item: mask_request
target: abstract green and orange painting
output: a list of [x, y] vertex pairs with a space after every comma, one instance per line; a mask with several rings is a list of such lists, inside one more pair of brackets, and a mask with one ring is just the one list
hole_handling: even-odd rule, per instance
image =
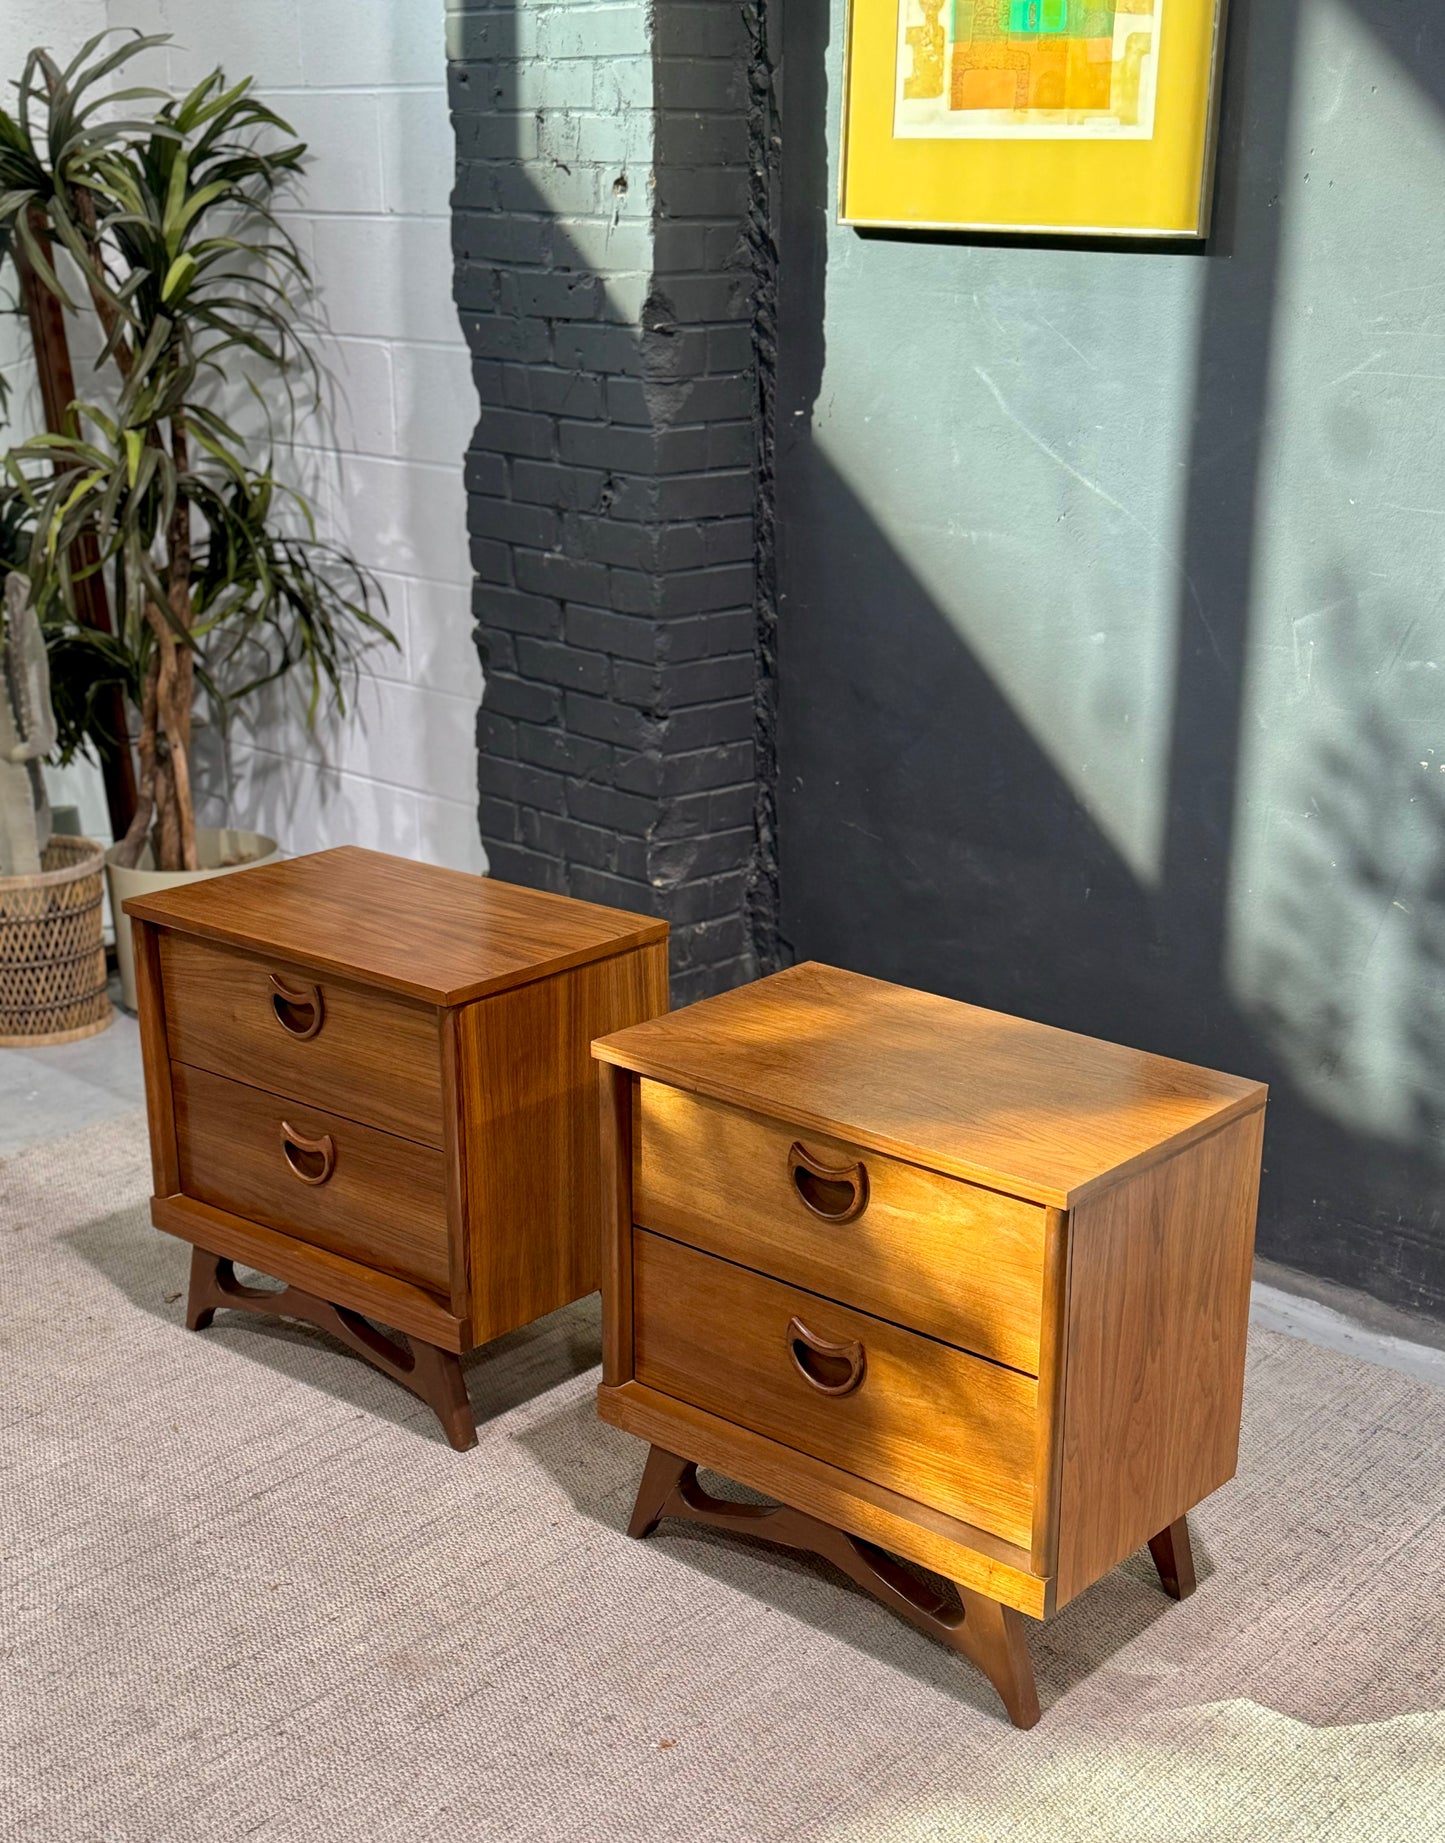
[[898, 0], [900, 46], [894, 128], [902, 137], [1043, 138], [1151, 138], [1154, 126], [1158, 51], [1166, 0]]
[[849, 0], [840, 216], [849, 224], [1094, 235], [1197, 237], [1208, 233], [1225, 0]]

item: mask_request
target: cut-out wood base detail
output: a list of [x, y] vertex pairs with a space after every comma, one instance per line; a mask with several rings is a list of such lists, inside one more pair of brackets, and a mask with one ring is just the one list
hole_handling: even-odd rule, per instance
[[975, 1663], [995, 1686], [1015, 1727], [1035, 1726], [1040, 1714], [1022, 1615], [956, 1584], [957, 1603], [944, 1598], [881, 1549], [789, 1506], [744, 1504], [711, 1496], [698, 1482], [696, 1464], [653, 1445], [645, 1467], [628, 1531], [636, 1539], [650, 1535], [664, 1517], [694, 1522], [734, 1534], [822, 1556], [897, 1615]]
[[1195, 1591], [1196, 1579], [1187, 1519], [1183, 1516], [1150, 1539], [1149, 1548], [1165, 1592], [1174, 1600], [1183, 1600]]
[[233, 1262], [193, 1246], [186, 1322], [188, 1330], [208, 1329], [218, 1308], [300, 1319], [329, 1333], [351, 1351], [420, 1398], [435, 1413], [451, 1446], [461, 1452], [477, 1445], [475, 1421], [458, 1356], [410, 1335], [406, 1342], [386, 1335], [361, 1315], [289, 1285], [278, 1292], [246, 1286], [236, 1276]]

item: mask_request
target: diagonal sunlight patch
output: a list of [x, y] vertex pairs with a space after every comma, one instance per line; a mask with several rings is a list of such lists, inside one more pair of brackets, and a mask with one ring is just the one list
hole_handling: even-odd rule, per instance
[[[1372, 1724], [1320, 1730], [1244, 1699], [1142, 1716], [1148, 1740], [1115, 1721], [1082, 1734], [1070, 1722], [1066, 1699], [1019, 1745], [1019, 1737], [1000, 1725], [1001, 1741], [981, 1758], [976, 1727], [971, 1748], [951, 1759], [891, 1763], [888, 1797], [869, 1809], [865, 1796], [812, 1835], [830, 1843], [1003, 1843], [1056, 1843], [1063, 1838], [1088, 1838], [1090, 1843], [1370, 1843], [1409, 1838], [1412, 1843], [1439, 1843], [1445, 1836], [1445, 1715], [1431, 1711]], [[919, 1786], [917, 1796], [901, 1809], [905, 1773]]]
[[[833, 252], [833, 262], [870, 263], [870, 314], [829, 319], [829, 373], [849, 386], [824, 393], [815, 413], [817, 440], [1062, 777], [1141, 882], [1156, 882], [1162, 861], [1179, 605], [1191, 591], [1181, 562], [1202, 264], [1125, 254], [1085, 266], [1061, 252], [959, 251], [931, 290], [865, 245]], [[908, 388], [876, 335], [879, 325], [893, 328]], [[922, 369], [934, 381], [922, 404], [912, 383]], [[959, 275], [979, 278], [973, 293], [958, 288]]]
[[[516, 222], [524, 246], [530, 221], [548, 219], [560, 233], [550, 242], [550, 266], [565, 292], [548, 294], [542, 312], [557, 319], [608, 320], [635, 327], [647, 296], [652, 270], [653, 171], [656, 129], [651, 12], [640, 4], [591, 9], [551, 6], [448, 13], [447, 55], [489, 73], [491, 114], [481, 142], [458, 138], [458, 160], [492, 167], [501, 204]], [[564, 286], [571, 277], [576, 304], [568, 305]]]
[[[1445, 726], [1445, 488], [1438, 433], [1445, 419], [1445, 259], [1439, 255], [1439, 201], [1445, 190], [1445, 124], [1438, 109], [1348, 6], [1323, 0], [1304, 13], [1259, 518], [1259, 551], [1247, 670], [1228, 957], [1230, 987], [1316, 1106], [1355, 1129], [1439, 1155], [1445, 1070]], [[1390, 175], [1388, 209], [1381, 209], [1381, 176]]]

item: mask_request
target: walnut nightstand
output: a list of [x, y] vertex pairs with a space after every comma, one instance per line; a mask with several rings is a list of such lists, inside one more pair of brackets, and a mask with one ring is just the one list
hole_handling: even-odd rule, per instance
[[[669, 1515], [824, 1554], [894, 1610], [979, 1663], [1021, 1727], [1039, 1716], [1022, 1615], [1045, 1618], [1148, 1542], [1167, 1592], [1182, 1598], [1194, 1585], [1185, 1514], [1235, 1472], [1266, 1090], [1263, 1086], [810, 963], [597, 1042], [611, 1195], [601, 1416], [652, 1443], [629, 1533], [643, 1537]], [[773, 1510], [716, 1500], [696, 1480], [700, 1463], [779, 1500]], [[943, 1599], [895, 1557], [948, 1578], [959, 1592]]]
[[[153, 1222], [194, 1245], [187, 1325], [203, 1330], [219, 1306], [299, 1317], [319, 1325], [430, 1404], [459, 1451], [477, 1439], [459, 1354], [597, 1289], [602, 1256], [599, 1154], [591, 1038], [667, 1009], [667, 928], [663, 922], [353, 848], [342, 848], [130, 901], [154, 1176]], [[234, 1276], [234, 1261], [289, 1283], [281, 1294], [243, 1286]]]

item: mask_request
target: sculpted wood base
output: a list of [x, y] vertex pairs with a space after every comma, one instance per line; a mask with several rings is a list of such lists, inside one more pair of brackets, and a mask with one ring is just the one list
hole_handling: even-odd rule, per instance
[[216, 1309], [224, 1308], [261, 1315], [297, 1318], [324, 1331], [431, 1407], [455, 1451], [466, 1451], [477, 1444], [476, 1426], [459, 1357], [413, 1336], [403, 1343], [392, 1339], [360, 1315], [287, 1284], [278, 1291], [247, 1286], [236, 1277], [233, 1262], [193, 1246], [186, 1322], [188, 1330], [203, 1331], [212, 1324]]
[[[829, 1561], [891, 1611], [975, 1664], [994, 1685], [1014, 1726], [1031, 1729], [1041, 1717], [1022, 1614], [957, 1583], [951, 1583], [956, 1600], [944, 1598], [882, 1549], [788, 1506], [742, 1503], [712, 1497], [698, 1481], [696, 1464], [654, 1445], [649, 1453], [627, 1534], [646, 1539], [664, 1518], [694, 1522], [732, 1534], [814, 1554]], [[1195, 1585], [1186, 1519], [1180, 1519], [1149, 1542], [1164, 1590], [1174, 1599], [1186, 1598]]]

